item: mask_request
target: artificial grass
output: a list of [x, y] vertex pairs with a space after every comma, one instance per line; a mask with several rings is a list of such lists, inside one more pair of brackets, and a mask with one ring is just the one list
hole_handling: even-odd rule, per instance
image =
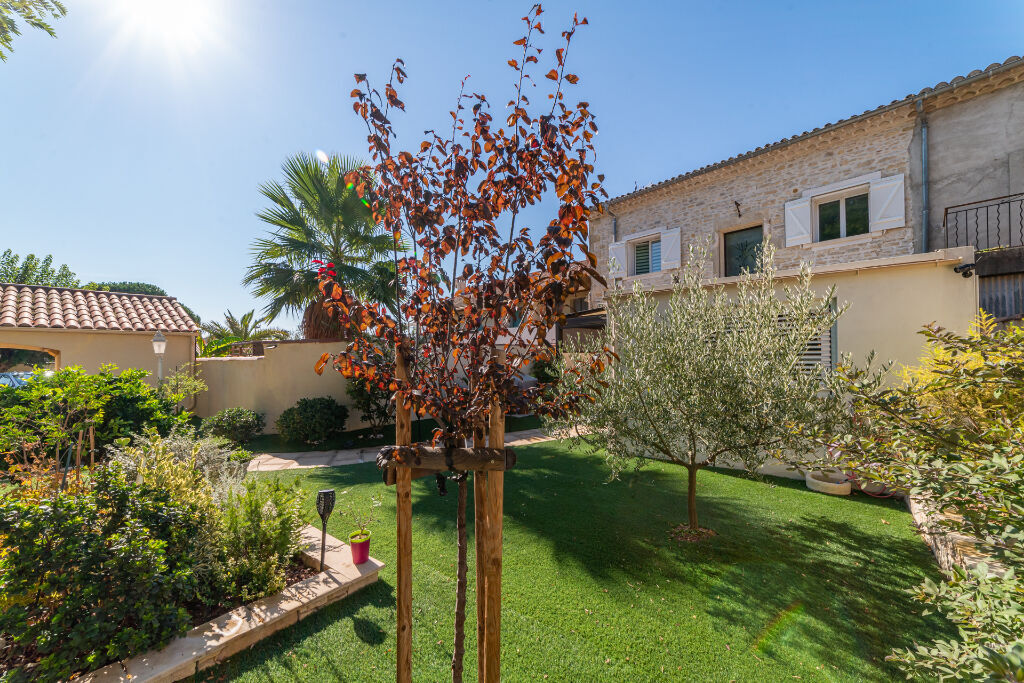
[[[701, 471], [698, 491], [701, 522], [718, 534], [697, 544], [672, 541], [668, 532], [685, 517], [686, 470], [658, 463], [609, 483], [602, 457], [570, 452], [564, 443], [551, 442], [518, 449], [518, 466], [505, 476], [502, 675], [504, 680], [609, 681], [690, 680], [790, 681], [796, 679], [859, 681], [892, 680], [902, 676], [883, 658], [894, 648], [949, 634], [948, 625], [935, 616], [924, 617], [906, 589], [940, 574], [924, 542], [915, 534], [909, 514], [899, 502], [864, 497], [835, 498], [809, 491], [802, 483], [783, 479], [752, 480], [728, 471]], [[365, 507], [372, 493], [385, 493], [370, 553], [388, 564], [375, 584], [319, 612], [201, 675], [208, 680], [393, 681], [395, 661], [395, 510], [393, 490], [384, 488], [374, 465], [284, 472], [283, 481], [300, 480], [312, 510], [317, 489], [336, 488], [339, 511], [351, 502]], [[441, 499], [431, 477], [413, 483], [413, 680], [449, 680], [455, 595], [455, 486]], [[471, 550], [465, 665], [467, 680], [476, 678], [476, 632]], [[336, 511], [327, 528], [343, 539], [353, 524]], [[471, 506], [468, 535], [473, 538]]]
[[[368, 428], [347, 431], [321, 444], [314, 446], [307, 444], [286, 441], [278, 434], [262, 434], [247, 442], [244, 447], [254, 453], [278, 453], [345, 449], [377, 446], [391, 444], [395, 442], [394, 425], [390, 424], [379, 430]], [[506, 432], [534, 429], [541, 427], [541, 419], [532, 415], [521, 416], [509, 415], [506, 419]], [[436, 425], [435, 421], [431, 419], [413, 420], [413, 441], [424, 441], [429, 439]]]

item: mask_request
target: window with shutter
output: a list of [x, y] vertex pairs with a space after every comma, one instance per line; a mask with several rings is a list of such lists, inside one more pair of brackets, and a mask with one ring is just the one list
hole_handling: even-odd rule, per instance
[[660, 239], [637, 242], [632, 245], [633, 253], [633, 266], [630, 274], [635, 276], [658, 272], [661, 270], [661, 244]]

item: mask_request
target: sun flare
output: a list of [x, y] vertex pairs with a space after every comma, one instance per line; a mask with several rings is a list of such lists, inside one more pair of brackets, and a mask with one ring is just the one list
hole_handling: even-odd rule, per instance
[[218, 9], [220, 3], [215, 0], [115, 0], [111, 5], [115, 20], [120, 24], [122, 35], [149, 48], [159, 48], [172, 58], [181, 60], [196, 55], [211, 44], [218, 41], [221, 24]]

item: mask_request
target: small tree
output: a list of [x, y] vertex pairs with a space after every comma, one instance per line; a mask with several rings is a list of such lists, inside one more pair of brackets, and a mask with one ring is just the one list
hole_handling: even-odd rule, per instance
[[[553, 427], [574, 434], [574, 441], [605, 450], [614, 475], [630, 465], [640, 467], [648, 459], [664, 460], [688, 468], [688, 518], [691, 537], [701, 536], [696, 501], [697, 472], [704, 467], [729, 462], [754, 472], [771, 457], [803, 445], [790, 425], [820, 420], [836, 409], [836, 400], [824, 391], [831, 376], [826, 367], [804, 363], [806, 345], [832, 326], [839, 314], [832, 304], [832, 289], [822, 295], [812, 290], [810, 270], [804, 267], [793, 285], [783, 287], [775, 278], [772, 247], [766, 245], [758, 260], [758, 274], [745, 273], [733, 291], [701, 283], [708, 257], [706, 248], [693, 248], [674, 288], [664, 305], [639, 287], [630, 293], [615, 289], [606, 294], [608, 321], [603, 343], [614, 349], [618, 362], [585, 382], [597, 400], [582, 403], [580, 415], [551, 422]], [[569, 363], [561, 374], [571, 391], [578, 391], [579, 372]]]
[[[521, 389], [519, 367], [551, 354], [544, 341], [546, 332], [564, 317], [565, 301], [589, 288], [591, 277], [600, 280], [587, 240], [590, 217], [604, 193], [600, 176], [594, 177], [592, 140], [597, 127], [587, 103], [566, 104], [564, 89], [579, 78], [566, 70], [565, 57], [577, 27], [587, 21], [574, 17], [545, 77], [551, 85], [547, 101], [532, 102], [531, 74], [542, 50], [532, 44], [541, 29], [539, 4], [524, 17], [525, 31], [509, 64], [514, 74], [515, 90], [496, 121], [486, 96], [461, 90], [452, 111], [449, 131], [430, 131], [413, 151], [393, 152], [392, 112], [405, 109], [396, 89], [406, 78], [403, 61], [397, 60], [382, 93], [357, 73], [353, 108], [366, 124], [372, 166], [349, 173], [346, 179], [373, 212], [373, 220], [385, 228], [393, 246], [396, 311], [367, 299], [346, 282], [343, 270], [328, 262], [321, 271], [320, 289], [340, 321], [358, 334], [342, 354], [323, 356], [316, 368], [321, 372], [330, 361], [345, 377], [396, 393], [396, 400], [439, 422], [433, 440], [448, 447], [460, 446], [485, 424], [495, 405], [565, 412], [580, 396], [569, 391], [558, 404], [545, 403], [539, 388]], [[466, 520], [467, 472], [459, 472], [457, 505], [458, 563], [452, 678], [462, 681], [467, 561]], [[530, 226], [523, 210], [546, 199], [557, 209], [545, 226]], [[388, 359], [392, 348], [404, 355], [409, 377], [400, 379]], [[517, 311], [529, 312], [521, 325], [513, 324]], [[412, 253], [401, 253], [406, 238]]]
[[921, 366], [906, 373], [908, 382], [893, 387], [885, 373], [850, 367], [841, 368], [839, 373], [852, 402], [852, 419], [844, 431], [813, 430], [809, 434], [827, 446], [834, 459], [815, 465], [852, 470], [861, 478], [876, 481], [915, 498], [932, 514], [936, 532], [972, 536], [982, 553], [1002, 568], [983, 563], [969, 571], [956, 566], [944, 583], [927, 582], [913, 591], [919, 600], [940, 610], [959, 629], [959, 640], [940, 641], [898, 650], [890, 656], [911, 678], [1024, 681], [1024, 583], [1019, 579], [1024, 563], [1024, 328], [997, 330], [990, 319], [982, 318], [969, 335], [959, 335], [931, 325], [923, 331], [930, 349]]

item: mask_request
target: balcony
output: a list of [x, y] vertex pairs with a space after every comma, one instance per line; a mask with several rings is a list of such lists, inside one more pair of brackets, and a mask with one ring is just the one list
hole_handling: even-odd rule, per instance
[[1024, 193], [1012, 195], [952, 206], [945, 209], [943, 223], [945, 238], [945, 247], [974, 246], [977, 251], [1014, 247], [1024, 247]]

